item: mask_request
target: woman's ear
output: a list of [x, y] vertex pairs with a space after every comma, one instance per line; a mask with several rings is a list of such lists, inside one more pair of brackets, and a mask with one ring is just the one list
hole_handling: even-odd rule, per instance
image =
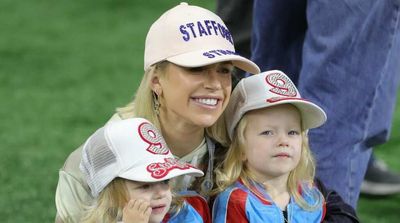
[[155, 92], [159, 97], [162, 93], [162, 87], [160, 81], [160, 77], [157, 75], [153, 75], [151, 78], [150, 82], [150, 86], [154, 93]]
[[247, 160], [247, 158], [245, 152], [242, 151], [240, 157], [243, 162]]

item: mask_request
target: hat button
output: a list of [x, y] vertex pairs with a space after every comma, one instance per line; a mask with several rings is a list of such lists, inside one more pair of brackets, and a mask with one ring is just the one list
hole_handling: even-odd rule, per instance
[[180, 5], [188, 6], [188, 3], [186, 2], [181, 2]]

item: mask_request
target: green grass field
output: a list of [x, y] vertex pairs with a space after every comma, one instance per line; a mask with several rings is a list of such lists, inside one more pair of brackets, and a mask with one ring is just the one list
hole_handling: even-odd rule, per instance
[[[116, 107], [121, 106], [130, 101], [143, 73], [143, 55], [145, 34], [150, 25], [161, 13], [179, 2], [158, 0], [145, 1], [135, 0], [83, 0], [79, 1], [61, 0], [54, 1], [46, 0], [24, 1], [0, 0], [0, 142], [0, 210], [1, 222], [52, 222], [55, 214], [54, 195], [58, 177], [58, 170], [62, 165], [68, 154], [84, 141], [90, 134], [106, 122]], [[378, 199], [361, 197], [358, 212], [362, 222], [373, 223], [397, 222], [400, 217], [400, 195]], [[393, 169], [400, 171], [400, 164], [397, 160], [400, 156], [400, 109], [398, 105], [391, 141], [377, 150], [378, 156], [385, 159]], [[213, 9], [215, 3], [211, 0], [187, 1]]]

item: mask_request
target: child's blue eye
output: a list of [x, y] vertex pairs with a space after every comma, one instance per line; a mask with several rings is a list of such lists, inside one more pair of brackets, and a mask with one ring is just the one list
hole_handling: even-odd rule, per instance
[[145, 184], [140, 187], [142, 189], [147, 189], [151, 188], [151, 185], [149, 184]]
[[291, 135], [300, 135], [300, 132], [295, 130], [291, 130], [291, 132], [290, 130], [288, 134]]
[[168, 179], [166, 180], [160, 182], [160, 183], [165, 185], [169, 185], [170, 180]]
[[273, 135], [273, 132], [271, 130], [267, 130], [265, 131], [264, 131], [260, 134], [263, 135]]

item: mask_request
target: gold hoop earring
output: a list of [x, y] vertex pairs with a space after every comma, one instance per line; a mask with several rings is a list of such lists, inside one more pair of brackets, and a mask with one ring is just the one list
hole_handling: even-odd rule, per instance
[[158, 98], [158, 94], [155, 92], [153, 92], [153, 108], [156, 115], [158, 116], [159, 114], [160, 103]]

